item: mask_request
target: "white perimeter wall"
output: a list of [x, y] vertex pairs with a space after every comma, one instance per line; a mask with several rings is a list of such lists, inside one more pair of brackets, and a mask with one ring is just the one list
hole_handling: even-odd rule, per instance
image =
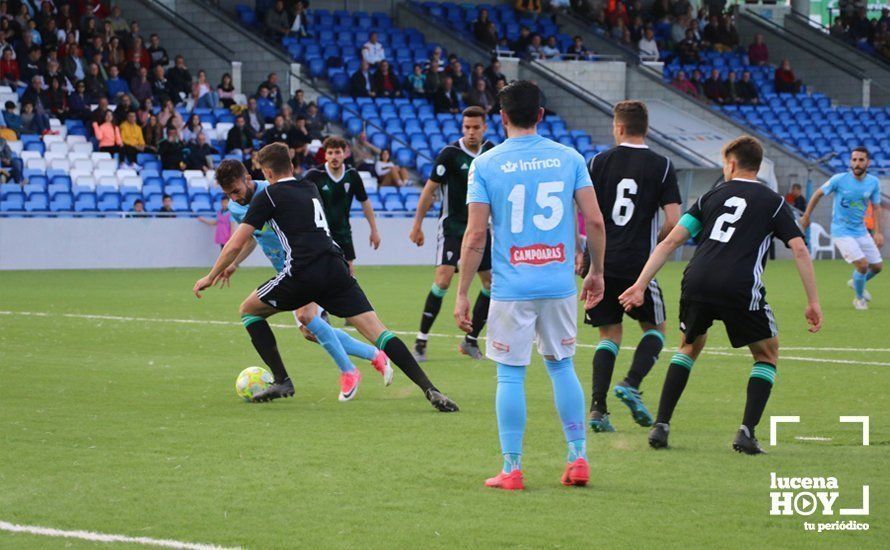
[[[157, 219], [69, 218], [0, 218], [0, 270], [51, 269], [210, 267], [216, 259], [220, 248], [213, 242], [214, 228], [204, 225], [194, 218]], [[433, 265], [435, 260], [437, 219], [428, 219], [424, 221], [425, 245], [419, 249], [407, 239], [413, 220], [404, 218], [386, 218], [377, 220], [382, 241], [380, 249], [373, 251], [368, 244], [368, 226], [364, 218], [352, 218], [352, 224], [358, 265]], [[268, 266], [265, 256], [258, 250], [242, 265], [255, 266]]]

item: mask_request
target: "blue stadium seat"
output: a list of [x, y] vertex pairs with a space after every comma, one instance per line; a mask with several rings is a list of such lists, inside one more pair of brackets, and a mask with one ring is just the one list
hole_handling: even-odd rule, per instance
[[110, 212], [121, 211], [121, 199], [119, 193], [109, 193], [102, 196], [99, 200], [97, 207], [100, 212]]
[[74, 203], [73, 196], [69, 193], [57, 193], [59, 194], [53, 195], [49, 207], [50, 211], [56, 212], [65, 211], [72, 211]]
[[74, 212], [86, 212], [97, 211], [97, 200], [94, 193], [84, 193], [76, 197], [74, 208]]

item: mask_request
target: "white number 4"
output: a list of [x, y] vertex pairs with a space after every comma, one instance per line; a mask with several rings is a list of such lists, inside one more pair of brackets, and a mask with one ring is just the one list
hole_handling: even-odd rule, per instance
[[[745, 199], [738, 197], [731, 197], [724, 202], [724, 206], [733, 208], [733, 211], [725, 213], [718, 217], [713, 227], [710, 235], [710, 239], [725, 243], [731, 239], [736, 229], [732, 224], [738, 221], [742, 216], [747, 206]], [[724, 225], [727, 226], [724, 230]]]
[[327, 234], [330, 235], [329, 227], [325, 215], [324, 210], [321, 203], [317, 198], [313, 198], [314, 212], [314, 220], [317, 227], [324, 229]]

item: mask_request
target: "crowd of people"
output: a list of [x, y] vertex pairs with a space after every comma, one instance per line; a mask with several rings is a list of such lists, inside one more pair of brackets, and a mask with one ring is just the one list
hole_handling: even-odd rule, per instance
[[[511, 41], [506, 37], [499, 34], [496, 23], [490, 19], [489, 9], [482, 8], [470, 27], [475, 39], [492, 50], [504, 53], [508, 52], [522, 58], [542, 60], [553, 59], [589, 59], [597, 54], [588, 49], [580, 36], [575, 36], [571, 45], [565, 48], [560, 45], [556, 36], [552, 35], [545, 37], [537, 33], [533, 33], [527, 25], [521, 25], [518, 37]], [[524, 14], [540, 15], [541, 10], [540, 2], [532, 2], [519, 0], [516, 5], [517, 11]]]
[[829, 31], [832, 36], [850, 43], [859, 49], [871, 55], [890, 61], [890, 8], [883, 8], [880, 17], [868, 18], [867, 3], [863, 1], [842, 0], [839, 4], [840, 12], [838, 17], [834, 19]]

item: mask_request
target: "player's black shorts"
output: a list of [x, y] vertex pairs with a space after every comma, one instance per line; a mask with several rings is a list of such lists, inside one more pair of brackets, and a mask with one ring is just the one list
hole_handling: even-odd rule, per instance
[[257, 290], [257, 294], [262, 302], [278, 310], [287, 311], [295, 310], [314, 302], [337, 317], [346, 318], [374, 310], [356, 280], [350, 275], [348, 265], [341, 256], [328, 254], [320, 257], [309, 266], [292, 275], [286, 275], [283, 271], [262, 285]]
[[644, 294], [644, 304], [626, 313], [617, 298], [636, 281], [610, 277], [604, 277], [605, 288], [602, 301], [592, 308], [586, 311], [585, 323], [596, 327], [621, 323], [624, 314], [637, 321], [657, 325], [666, 321], [666, 313], [662, 292], [656, 280], [651, 281]]
[[690, 344], [699, 336], [705, 334], [715, 320], [721, 320], [724, 325], [732, 347], [736, 348], [746, 346], [755, 342], [776, 336], [778, 332], [775, 318], [768, 304], [758, 310], [750, 310], [742, 308], [729, 308], [717, 305], [680, 299], [680, 329], [684, 333], [685, 341]]
[[335, 236], [332, 238], [335, 242], [341, 249], [347, 261], [352, 261], [356, 259], [355, 250], [351, 238], [343, 238]]
[[[438, 241], [436, 266], [445, 265], [457, 267], [461, 256], [462, 237], [440, 235]], [[484, 253], [478, 271], [491, 271], [491, 235], [489, 231], [487, 238]]]

